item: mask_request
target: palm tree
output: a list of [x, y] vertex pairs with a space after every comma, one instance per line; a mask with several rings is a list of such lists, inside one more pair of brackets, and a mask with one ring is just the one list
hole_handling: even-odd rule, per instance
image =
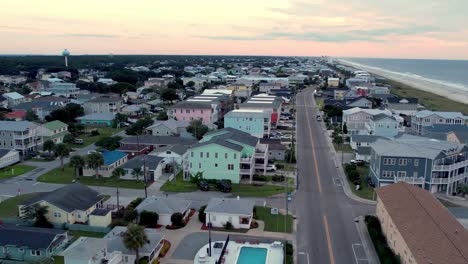
[[86, 165], [85, 161], [83, 157], [78, 155], [75, 155], [70, 158], [70, 166], [71, 166], [75, 168], [75, 178], [79, 177], [78, 176], [78, 170]]
[[61, 168], [63, 172], [64, 170], [64, 165], [63, 161], [64, 157], [68, 156], [71, 150], [70, 149], [67, 144], [61, 143], [59, 144], [57, 144], [54, 149], [55, 154], [60, 158], [61, 164]]
[[132, 170], [132, 174], [137, 180], [138, 181], [140, 176], [143, 176], [143, 172], [141, 168], [135, 168]]
[[133, 223], [131, 223], [127, 226], [127, 230], [122, 235], [123, 242], [125, 246], [127, 249], [135, 251], [135, 257], [136, 255], [135, 263], [138, 263], [139, 259], [139, 249], [141, 248], [150, 242], [145, 232], [144, 227], [137, 225]]
[[99, 178], [99, 167], [103, 165], [104, 165], [104, 161], [103, 157], [101, 153], [96, 152], [94, 153], [88, 154], [86, 157], [86, 162], [88, 167], [95, 169], [96, 180], [97, 179]]
[[116, 195], [117, 193], [117, 211], [118, 213], [120, 209], [119, 205], [119, 183], [120, 177], [126, 174], [125, 170], [123, 168], [119, 167], [115, 169], [114, 170], [112, 173], [112, 177], [116, 178], [117, 185], [116, 186], [117, 190]]
[[50, 156], [52, 151], [53, 151], [55, 147], [55, 143], [51, 140], [46, 140], [43, 144], [43, 149], [44, 151], [48, 151]]

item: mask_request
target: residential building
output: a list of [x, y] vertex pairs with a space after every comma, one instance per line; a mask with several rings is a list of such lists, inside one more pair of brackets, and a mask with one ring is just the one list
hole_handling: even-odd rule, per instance
[[[107, 178], [112, 176], [112, 173], [114, 169], [126, 163], [128, 159], [127, 154], [127, 153], [120, 151], [114, 150], [116, 151], [106, 151], [108, 150], [100, 152], [102, 155], [104, 160], [104, 164], [98, 168], [98, 173], [101, 177], [105, 177]], [[93, 178], [96, 174], [96, 170], [93, 168], [87, 167], [84, 167], [82, 172], [82, 176], [93, 176]]]
[[56, 224], [73, 224], [78, 223], [91, 225], [91, 223], [98, 223], [98, 226], [104, 227], [109, 225], [111, 222], [111, 218], [110, 211], [104, 215], [100, 214], [101, 215], [92, 214], [97, 210], [102, 210], [103, 197], [96, 191], [80, 183], [71, 183], [73, 184], [66, 185], [53, 191], [40, 193], [32, 198], [23, 202], [19, 206], [19, 215], [22, 217], [29, 208], [36, 205], [47, 206], [48, 210], [46, 217], [49, 222]]
[[286, 152], [288, 148], [283, 144], [282, 144], [280, 139], [263, 138], [261, 139], [260, 140], [260, 144], [264, 145], [268, 145], [268, 149], [269, 151], [268, 156], [268, 160], [271, 161], [284, 161], [286, 157]]
[[226, 198], [211, 198], [205, 210], [206, 217], [205, 224], [207, 226], [209, 222], [214, 227], [219, 227], [223, 228], [226, 224], [228, 222], [232, 224], [233, 228], [238, 229], [250, 229], [251, 224], [253, 219], [253, 212], [255, 204], [253, 200], [236, 198], [232, 199]]
[[16, 92], [8, 92], [10, 93], [6, 93], [2, 94], [3, 97], [7, 99], [7, 104], [8, 108], [12, 108], [17, 105], [24, 102], [24, 96]]
[[350, 99], [344, 100], [347, 102], [346, 107], [347, 108], [352, 108], [356, 107], [363, 108], [372, 109], [372, 101], [371, 101], [364, 97], [357, 97], [357, 98], [349, 100]]
[[339, 78], [329, 77], [328, 76], [327, 81], [328, 87], [338, 87], [340, 83], [340, 79]]
[[384, 114], [388, 116], [392, 116], [392, 114], [389, 110], [371, 109], [367, 109], [357, 107], [349, 109], [343, 111], [343, 124], [346, 123], [348, 131], [348, 134], [367, 134], [366, 123], [373, 118], [372, 117], [380, 114]]
[[179, 167], [180, 166], [181, 167], [183, 162], [187, 157], [187, 151], [189, 147], [185, 145], [179, 144], [169, 146], [160, 148], [150, 153], [150, 155], [154, 155], [163, 158], [164, 162], [164, 164], [167, 164], [173, 167], [175, 166]]
[[[120, 167], [125, 170], [125, 175], [121, 176], [122, 179], [138, 180], [146, 180], [147, 182], [151, 182], [155, 181], [159, 179], [163, 172], [163, 158], [157, 156], [144, 154], [140, 155], [134, 157], [126, 162]], [[134, 169], [140, 169], [143, 174], [139, 179], [134, 176], [133, 173]], [[145, 179], [144, 174], [147, 174]]]
[[452, 131], [447, 134], [447, 141], [456, 143], [468, 145], [468, 129], [464, 131]]
[[103, 97], [99, 97], [86, 101], [83, 105], [85, 114], [89, 114], [98, 113], [102, 114], [109, 113], [120, 113], [123, 105], [123, 99], [119, 97], [105, 96], [101, 96]]
[[3, 117], [7, 120], [17, 121], [21, 121], [25, 120], [25, 119], [27, 112], [23, 110], [14, 110], [14, 111], [6, 113], [3, 114]]
[[261, 93], [265, 93], [270, 94], [276, 90], [280, 90], [285, 88], [284, 84], [277, 82], [262, 82], [260, 83], [259, 84], [259, 92]]
[[101, 126], [106, 126], [110, 127], [112, 125], [112, 121], [115, 117], [115, 113], [91, 113], [93, 114], [89, 114], [79, 117], [75, 118], [79, 123], [84, 125]]
[[251, 183], [256, 169], [261, 170], [265, 173], [268, 160], [268, 145], [264, 144], [260, 144], [259, 139], [245, 132], [231, 128], [226, 128], [207, 133], [199, 143], [193, 146], [188, 150], [189, 154], [187, 159], [184, 163], [184, 178], [189, 179], [191, 175], [195, 175], [199, 172], [203, 172], [203, 178], [208, 179], [228, 179], [235, 183], [239, 183], [242, 178], [247, 178]]
[[420, 264], [427, 263], [450, 264], [457, 264], [468, 263], [468, 233], [465, 229], [449, 211], [430, 193], [425, 190], [409, 184], [403, 182], [377, 189], [377, 201], [376, 214], [380, 222], [383, 234], [387, 240], [387, 243], [394, 253], [399, 256], [401, 263], [411, 263]]
[[71, 97], [75, 98], [78, 94], [80, 89], [76, 87], [76, 84], [72, 83], [68, 83], [61, 79], [57, 78], [48, 78], [47, 81], [43, 82], [43, 86], [42, 91], [50, 92], [57, 96], [61, 96], [69, 98]]
[[118, 83], [110, 78], [99, 78], [97, 81], [97, 83], [102, 83], [108, 85], [112, 85]]
[[219, 120], [219, 110], [220, 112], [219, 102], [212, 99], [190, 99], [185, 101], [182, 101], [172, 106], [168, 111], [168, 116], [173, 119], [184, 121], [189, 121], [198, 119], [202, 121], [203, 124], [211, 127], [215, 127], [214, 123]]
[[421, 135], [424, 133], [424, 129], [432, 126], [438, 124], [452, 125], [461, 126], [465, 126], [468, 119], [468, 117], [463, 115], [461, 112], [440, 112], [434, 111], [424, 110], [418, 112], [412, 116], [411, 121], [411, 130], [414, 134]]
[[265, 110], [245, 109], [236, 109], [226, 114], [224, 120], [224, 126], [233, 128], [242, 131], [246, 132], [255, 137], [259, 138], [268, 137], [271, 131], [271, 114]]
[[304, 84], [304, 82], [308, 77], [307, 75], [301, 74], [297, 74], [295, 75], [291, 75], [287, 78], [288, 80], [288, 84], [292, 86], [296, 86], [300, 84]]
[[393, 113], [399, 115], [401, 114], [406, 115], [414, 115], [418, 110], [418, 99], [416, 98], [407, 98], [391, 97], [386, 99], [385, 104], [387, 109], [388, 109]]
[[50, 114], [52, 111], [63, 108], [66, 104], [67, 103], [61, 102], [54, 102], [38, 100], [40, 98], [36, 98], [30, 102], [27, 102], [21, 103], [12, 108], [15, 110], [20, 110], [24, 111], [31, 110], [40, 118], [38, 119], [44, 120], [46, 116]]
[[244, 110], [262, 110], [266, 112], [270, 113], [270, 119], [272, 128], [276, 128], [279, 118], [281, 112], [282, 100], [280, 97], [273, 96], [262, 94], [251, 97], [251, 98], [245, 102], [239, 105], [239, 109]]
[[[103, 239], [106, 241], [107, 253], [115, 253], [119, 252], [122, 257], [119, 263], [125, 264], [130, 263], [139, 263], [135, 261], [136, 258], [134, 250], [129, 250], [124, 244], [121, 234], [125, 232], [127, 228], [123, 226], [115, 226]], [[159, 254], [164, 243], [164, 235], [160, 233], [155, 229], [145, 228], [145, 234], [148, 239], [148, 243], [144, 244], [144, 246], [139, 249], [139, 258], [148, 258], [148, 263], [153, 263], [154, 260], [158, 258]]]
[[468, 125], [455, 125], [435, 124], [437, 125], [433, 125], [430, 127], [425, 127], [422, 131], [421, 136], [433, 138], [440, 140], [444, 140], [453, 141], [454, 138], [449, 136], [449, 134], [453, 136], [455, 134], [459, 136], [461, 140], [457, 143], [467, 143], [462, 140], [462, 139], [468, 135]]
[[0, 169], [2, 169], [9, 166], [14, 164], [20, 162], [20, 159], [19, 152], [15, 150], [11, 149], [0, 149]]
[[468, 183], [468, 146], [446, 141], [440, 141], [433, 139], [408, 135], [404, 134], [395, 138], [393, 141], [380, 139], [371, 144], [370, 170], [369, 175], [377, 186], [383, 186], [401, 181], [403, 181], [420, 186], [433, 193], [441, 193], [452, 194], [460, 184]]
[[358, 147], [369, 147], [371, 143], [372, 143], [378, 140], [379, 139], [387, 139], [384, 137], [375, 135], [363, 134], [352, 134], [350, 137], [350, 144], [351, 148], [355, 151], [357, 151]]
[[172, 225], [171, 216], [175, 213], [181, 213], [186, 220], [190, 212], [192, 201], [184, 199], [175, 197], [160, 197], [152, 196], [143, 200], [135, 209], [140, 215], [143, 211], [154, 212], [158, 214], [159, 218], [157, 223], [154, 223], [154, 225], [158, 224], [164, 226], [168, 225]]
[[157, 150], [164, 147], [176, 145], [190, 146], [196, 144], [197, 140], [193, 139], [185, 138], [170, 136], [161, 136], [143, 135], [141, 136], [133, 136], [125, 137], [120, 141], [121, 145], [119, 150], [127, 153], [131, 156], [143, 152], [148, 153], [156, 149]]
[[57, 121], [48, 122], [44, 124], [40, 127], [40, 135], [42, 138], [42, 142], [44, 142], [48, 140], [52, 140], [55, 144], [62, 143], [63, 143], [64, 136], [69, 133], [68, 130], [68, 125], [60, 121], [56, 120]]
[[379, 114], [372, 116], [365, 124], [365, 126], [367, 130], [367, 134], [372, 135], [387, 137], [392, 137], [396, 136], [399, 132], [399, 123], [394, 116], [389, 116], [385, 114]]
[[66, 230], [31, 227], [29, 227], [18, 225], [12, 225], [2, 224], [0, 227], [0, 263], [34, 263], [54, 256], [61, 252], [68, 242], [69, 238]]
[[234, 96], [239, 97], [244, 97], [246, 98], [251, 96], [252, 91], [251, 87], [246, 86], [245, 84], [239, 83], [233, 83], [226, 86], [226, 89], [233, 91]]
[[107, 241], [101, 238], [85, 237], [80, 237], [72, 243], [62, 254], [64, 258], [64, 264], [95, 264], [102, 263], [113, 264], [117, 264], [121, 263], [122, 259], [120, 252], [113, 252], [116, 254], [107, 254]]
[[14, 149], [19, 151], [22, 155], [27, 153], [29, 151], [37, 150], [37, 146], [42, 144], [41, 138], [39, 135], [39, 126], [33, 122], [25, 121], [0, 121], [0, 149]]
[[388, 87], [380, 86], [372, 86], [369, 90], [369, 96], [379, 95], [384, 94], [390, 94], [390, 91]]
[[172, 119], [168, 119], [170, 120], [155, 120], [153, 124], [146, 129], [148, 131], [152, 134], [150, 135], [159, 136], [178, 136], [188, 138], [192, 138], [193, 136], [189, 133], [187, 132], [187, 128], [189, 125], [189, 121], [178, 120]]

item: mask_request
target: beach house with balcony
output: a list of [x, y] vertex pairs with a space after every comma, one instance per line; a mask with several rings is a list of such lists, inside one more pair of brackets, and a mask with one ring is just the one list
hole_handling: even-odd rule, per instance
[[279, 121], [279, 117], [281, 112], [282, 100], [280, 97], [270, 95], [262, 94], [252, 96], [249, 100], [239, 105], [239, 109], [244, 110], [262, 110], [265, 112], [270, 114], [270, 120], [272, 128], [276, 128], [277, 124]]
[[46, 123], [41, 126], [40, 136], [42, 137], [42, 142], [44, 142], [47, 140], [52, 140], [55, 144], [62, 143], [63, 139], [68, 132], [68, 125], [58, 120], [54, 120], [56, 121], [48, 122]]
[[123, 105], [123, 99], [119, 97], [109, 96], [102, 96], [86, 101], [83, 105], [84, 111], [86, 115], [90, 114], [94, 114], [98, 113], [102, 114], [107, 113], [120, 113]]
[[24, 96], [16, 92], [12, 92], [8, 93], [4, 93], [2, 96], [7, 99], [7, 104], [8, 108], [12, 108], [17, 105], [24, 102], [25, 98]]
[[181, 121], [190, 121], [200, 119], [204, 125], [211, 127], [215, 127], [214, 123], [219, 120], [220, 105], [218, 101], [214, 98], [202, 98], [198, 99], [189, 99], [185, 101], [182, 101], [174, 105], [168, 110], [168, 114], [169, 118], [175, 119]]
[[268, 137], [271, 131], [271, 117], [270, 113], [261, 109], [236, 109], [226, 114], [224, 120], [224, 126], [233, 128], [242, 131], [246, 132], [255, 137], [260, 138]]
[[368, 135], [373, 135], [387, 137], [392, 137], [396, 136], [399, 132], [399, 123], [394, 116], [389, 116], [385, 114], [379, 114], [374, 116], [365, 123], [365, 127]]
[[376, 186], [383, 186], [401, 181], [417, 185], [434, 193], [440, 192], [448, 194], [455, 192], [458, 185], [468, 183], [468, 147], [462, 144], [408, 135], [403, 134], [392, 140], [379, 139], [370, 144], [371, 148], [370, 161], [370, 170], [369, 175]]
[[39, 126], [33, 122], [25, 121], [0, 121], [0, 149], [14, 149], [18, 151], [22, 154], [26, 154], [29, 150], [30, 151], [36, 150], [38, 145], [42, 144], [41, 138], [39, 132]]
[[468, 117], [463, 115], [461, 112], [445, 112], [424, 110], [418, 112], [411, 117], [411, 132], [417, 135], [424, 135], [425, 129], [434, 125], [442, 125], [461, 126], [465, 126], [468, 119]]
[[268, 161], [268, 144], [260, 144], [259, 139], [245, 132], [231, 128], [225, 128], [223, 129], [207, 133], [199, 143], [193, 146], [188, 150], [188, 154], [183, 166], [184, 172], [184, 178], [188, 179], [199, 172], [203, 173], [203, 178], [208, 179], [218, 179], [216, 180], [228, 179], [235, 183], [239, 183], [241, 179], [245, 178], [252, 182], [255, 171], [260, 169], [265, 174]]
[[356, 107], [349, 109], [343, 111], [343, 124], [346, 123], [348, 131], [348, 134], [368, 134], [368, 129], [367, 131], [366, 125], [373, 117], [382, 114], [391, 118], [392, 114], [389, 110], [369, 109]]

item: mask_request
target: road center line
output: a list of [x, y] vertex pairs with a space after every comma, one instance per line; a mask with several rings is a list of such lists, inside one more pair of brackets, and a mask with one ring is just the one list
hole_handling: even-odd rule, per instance
[[330, 261], [331, 264], [335, 264], [334, 256], [332, 247], [330, 235], [329, 231], [328, 222], [326, 215], [324, 213], [323, 218], [323, 220], [325, 228], [325, 231], [327, 243], [329, 255]]

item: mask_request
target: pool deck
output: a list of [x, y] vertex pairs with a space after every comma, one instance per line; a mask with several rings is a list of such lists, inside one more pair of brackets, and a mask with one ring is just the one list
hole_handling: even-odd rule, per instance
[[[236, 264], [241, 250], [243, 247], [258, 248], [263, 248], [268, 249], [265, 264], [282, 264], [284, 256], [284, 248], [282, 243], [276, 242], [270, 244], [264, 243], [251, 243], [239, 241], [230, 241], [226, 249], [226, 252], [223, 257], [224, 261], [220, 263], [232, 264]], [[207, 251], [209, 245], [207, 244], [200, 249], [196, 255], [193, 264], [216, 264], [216, 262], [219, 258], [221, 253], [222, 248], [213, 248], [214, 243], [220, 243], [224, 244], [224, 241], [213, 241], [212, 244], [212, 255], [211, 257], [207, 255]]]

